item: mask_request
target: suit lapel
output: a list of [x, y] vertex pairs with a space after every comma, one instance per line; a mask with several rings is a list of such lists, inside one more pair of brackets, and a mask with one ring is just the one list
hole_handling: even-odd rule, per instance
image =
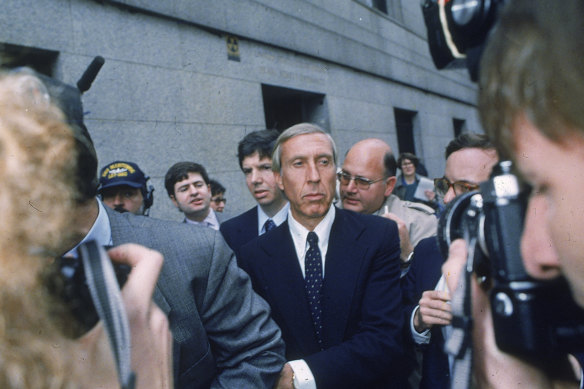
[[293, 242], [289, 230], [288, 221], [271, 231], [269, 239], [262, 239], [262, 247], [266, 254], [263, 265], [262, 270], [265, 285], [269, 285], [265, 291], [274, 307], [273, 308], [282, 319], [289, 332], [294, 339], [295, 344], [308, 355], [318, 350], [314, 337], [314, 331], [312, 321], [305, 294], [304, 282]]
[[245, 213], [243, 218], [237, 227], [237, 232], [239, 239], [239, 246], [243, 245], [248, 242], [252, 240], [258, 236], [258, 219], [257, 206], [250, 210]]
[[[132, 227], [129, 222], [125, 217], [106, 207], [106, 210], [110, 224], [112, 237], [112, 242], [114, 246], [120, 245], [126, 243], [134, 243], [146, 245], [144, 241], [148, 239], [148, 237], [145, 232], [144, 234], [142, 229]], [[166, 272], [161, 272], [157, 281], [153, 295], [153, 299], [168, 318], [171, 308], [164, 295], [159, 288], [159, 283], [166, 282], [162, 279], [166, 277]]]
[[325, 275], [323, 287], [324, 296], [323, 305], [323, 322], [325, 343], [332, 344], [337, 344], [342, 341], [352, 306], [356, 306], [353, 300], [358, 281], [361, 276], [364, 257], [368, 248], [359, 245], [357, 239], [364, 229], [363, 225], [356, 220], [348, 220], [344, 211], [337, 209], [335, 219], [330, 234], [325, 266]]

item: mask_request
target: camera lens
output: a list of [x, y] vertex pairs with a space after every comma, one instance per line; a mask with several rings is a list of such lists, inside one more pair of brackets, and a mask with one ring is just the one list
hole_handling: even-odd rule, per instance
[[482, 2], [475, 0], [454, 0], [452, 3], [451, 14], [452, 12], [452, 18], [455, 24], [462, 27], [469, 25], [479, 13], [481, 9]]

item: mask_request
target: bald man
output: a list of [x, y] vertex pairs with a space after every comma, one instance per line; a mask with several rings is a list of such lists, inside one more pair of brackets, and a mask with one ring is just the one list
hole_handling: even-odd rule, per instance
[[413, 249], [420, 240], [436, 234], [437, 219], [432, 208], [420, 203], [400, 200], [397, 196], [392, 194], [396, 181], [396, 161], [390, 146], [380, 139], [370, 138], [361, 141], [352, 146], [346, 154], [342, 168], [338, 175], [340, 186], [340, 194], [343, 208], [365, 214], [374, 214], [394, 220], [398, 224], [400, 237], [401, 258], [403, 267], [407, 267], [412, 257]]

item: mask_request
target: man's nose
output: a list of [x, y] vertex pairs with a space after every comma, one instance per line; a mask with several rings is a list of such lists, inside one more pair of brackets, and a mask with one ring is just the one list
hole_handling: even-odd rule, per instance
[[320, 180], [320, 172], [315, 163], [312, 162], [307, 164], [307, 169], [306, 173], [308, 182], [319, 182]]
[[346, 190], [351, 193], [353, 193], [357, 192], [358, 188], [356, 184], [356, 182], [354, 178], [350, 178], [350, 180], [348, 184], [346, 186]]
[[114, 197], [113, 202], [116, 205], [122, 205], [124, 201], [124, 197], [121, 193], [117, 193]]
[[253, 183], [260, 183], [262, 180], [262, 176], [259, 171], [260, 170], [253, 169], [251, 173], [251, 179]]
[[190, 184], [188, 188], [189, 195], [194, 196], [196, 196], [198, 194], [199, 190], [195, 184]]
[[447, 204], [453, 200], [456, 196], [456, 194], [454, 191], [453, 185], [452, 187], [451, 185], [443, 198], [443, 202], [446, 204]]

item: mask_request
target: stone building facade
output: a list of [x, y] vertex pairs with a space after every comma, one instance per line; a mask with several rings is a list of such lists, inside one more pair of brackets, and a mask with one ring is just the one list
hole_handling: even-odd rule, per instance
[[28, 65], [74, 85], [93, 58], [98, 55], [105, 57], [105, 63], [93, 85], [83, 96], [87, 125], [96, 145], [101, 166], [116, 159], [135, 161], [150, 177], [155, 189], [151, 217], [180, 220], [182, 216], [172, 205], [164, 189], [164, 173], [174, 163], [185, 159], [201, 163], [227, 188], [226, 217], [237, 215], [254, 204], [246, 188], [236, 157], [237, 142], [248, 132], [268, 127], [281, 129], [301, 121], [315, 122], [329, 131], [338, 144], [340, 161], [351, 144], [366, 137], [378, 137], [387, 141], [396, 152], [405, 151], [415, 152], [425, 163], [431, 177], [441, 175], [444, 167], [443, 148], [460, 131], [480, 131], [475, 103], [476, 88], [464, 70], [436, 71], [430, 57], [419, 2], [410, 0], [18, 0], [3, 0], [0, 19], [0, 61], [6, 66]]

